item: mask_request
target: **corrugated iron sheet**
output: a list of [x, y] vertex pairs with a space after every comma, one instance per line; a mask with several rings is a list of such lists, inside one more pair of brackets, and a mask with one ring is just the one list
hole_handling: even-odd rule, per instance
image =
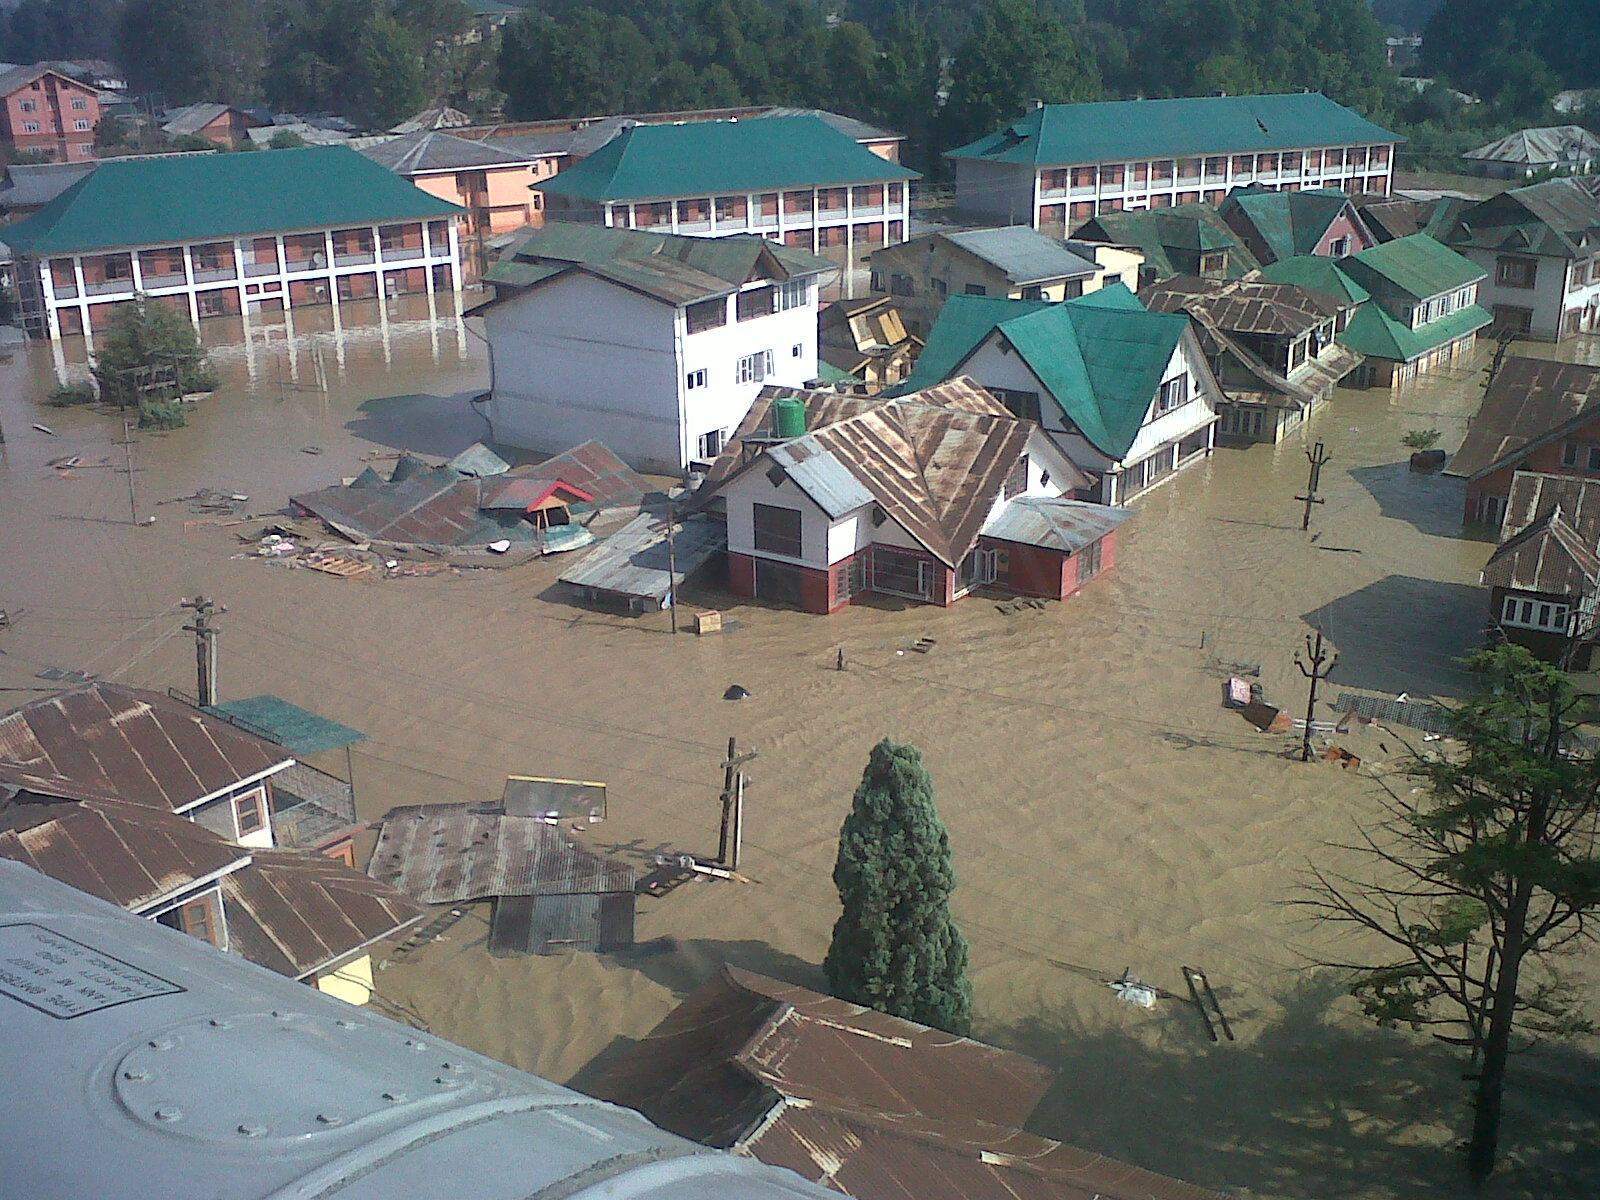
[[636, 884], [634, 868], [599, 856], [571, 841], [559, 828], [537, 817], [506, 816], [502, 809], [458, 805], [397, 807], [385, 818], [367, 871], [372, 877], [426, 903], [445, 903], [489, 897], [633, 892]]
[[1568, 426], [1600, 415], [1600, 367], [1532, 358], [1508, 357], [1490, 384], [1477, 414], [1471, 421], [1465, 439], [1444, 473], [1472, 479], [1494, 470], [1524, 450], [1554, 436]]
[[634, 940], [635, 897], [632, 893], [588, 894], [497, 897], [492, 911], [488, 953], [498, 957], [540, 955], [568, 952], [608, 952], [629, 948]]
[[983, 537], [1073, 553], [1099, 540], [1133, 516], [1133, 510], [1061, 498], [1019, 497], [1008, 502], [983, 529]]
[[1141, 291], [1140, 298], [1151, 311], [1204, 314], [1209, 321], [1226, 332], [1264, 334], [1297, 338], [1330, 320], [1336, 312], [1320, 303], [1314, 293], [1294, 285], [1248, 280], [1218, 280], [1178, 277]]
[[1484, 568], [1482, 578], [1484, 585], [1576, 598], [1589, 595], [1600, 581], [1600, 481], [1519, 471], [1514, 474], [1502, 526], [1502, 541]]
[[665, 605], [673, 588], [673, 578], [679, 585], [727, 544], [726, 526], [703, 515], [689, 515], [678, 523], [674, 536], [675, 572], [670, 572], [665, 517], [651, 513], [641, 513], [559, 577], [561, 582], [613, 596], [649, 601], [659, 606]]
[[174, 811], [245, 780], [287, 767], [293, 760], [284, 749], [155, 692], [103, 683], [95, 683], [30, 703], [0, 717], [0, 761], [105, 789], [116, 798]]

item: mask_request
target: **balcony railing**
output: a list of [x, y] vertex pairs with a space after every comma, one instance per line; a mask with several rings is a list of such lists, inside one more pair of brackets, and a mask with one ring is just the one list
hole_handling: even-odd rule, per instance
[[77, 298], [79, 294], [76, 285], [70, 284], [66, 285], [60, 284], [56, 284], [53, 288], [53, 296], [57, 299], [73, 299]]
[[271, 780], [274, 799], [273, 826], [275, 842], [281, 846], [303, 849], [316, 849], [336, 840], [358, 825], [352, 787], [344, 780], [298, 761], [292, 766], [274, 775]]
[[85, 283], [85, 291], [86, 295], [101, 295], [121, 293], [130, 293], [134, 290], [132, 279], [116, 279], [110, 280]]
[[679, 232], [686, 233], [708, 232], [712, 229], [709, 220], [685, 221], [680, 220], [678, 227]]
[[181, 273], [144, 273], [141, 280], [143, 288], [147, 290], [180, 287], [186, 285], [186, 276]]
[[424, 250], [420, 247], [397, 247], [382, 249], [382, 258], [384, 262], [392, 262], [418, 259], [424, 257]]
[[376, 261], [375, 254], [371, 252], [357, 252], [355, 253], [335, 253], [334, 258], [336, 266], [349, 266], [370, 265]]
[[244, 268], [244, 272], [247, 277], [256, 277], [280, 274], [280, 266], [275, 260], [267, 263], [247, 263]]
[[237, 279], [238, 275], [234, 266], [230, 265], [214, 268], [193, 270], [192, 275], [195, 282], [211, 282]]

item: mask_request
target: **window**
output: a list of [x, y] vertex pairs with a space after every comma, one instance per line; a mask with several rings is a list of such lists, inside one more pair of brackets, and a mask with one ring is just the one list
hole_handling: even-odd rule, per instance
[[90, 131], [92, 127], [90, 120], [80, 118], [75, 120], [73, 126], [75, 131], [83, 132]]
[[81, 97], [72, 97], [70, 104], [71, 109], [79, 111], [87, 110], [88, 106], [87, 98]]
[[1188, 375], [1184, 374], [1163, 382], [1160, 388], [1156, 404], [1157, 415], [1163, 414], [1179, 407], [1188, 402]]
[[797, 344], [792, 345], [791, 352], [791, 357], [796, 358], [802, 357], [804, 350], [803, 344]]
[[938, 296], [943, 297], [948, 295], [948, 284], [945, 279], [937, 277], [933, 277], [930, 281], [932, 293]]
[[23, 129], [24, 133], [39, 133], [41, 128], [39, 121], [23, 121]]
[[802, 279], [786, 282], [782, 285], [779, 291], [779, 300], [778, 307], [779, 311], [787, 311], [791, 309], [804, 306], [808, 303], [810, 294], [810, 280]]
[[1026, 454], [1021, 454], [1018, 458], [1005, 480], [1002, 487], [1002, 498], [1005, 499], [1025, 493], [1028, 487], [1029, 459]]
[[262, 789], [256, 788], [235, 797], [233, 802], [238, 833], [242, 836], [261, 830], [266, 825], [265, 806], [265, 796]]
[[916, 294], [914, 282], [909, 275], [896, 273], [891, 275], [889, 291], [893, 295], [910, 297]]
[[738, 293], [736, 297], [736, 319], [741, 322], [771, 314], [776, 311], [778, 289], [768, 286]]
[[986, 285], [969, 283], [965, 286], [964, 291], [966, 295], [985, 296], [989, 294]]
[[1351, 241], [1350, 236], [1346, 235], [1332, 240], [1329, 246], [1329, 253], [1335, 257], [1344, 257], [1350, 253]]
[[104, 279], [109, 280], [126, 279], [131, 278], [132, 273], [131, 260], [125, 257], [110, 257], [104, 260]]
[[1036, 285], [1032, 285], [1022, 288], [1021, 298], [1025, 300], [1031, 300], [1035, 301], [1043, 299], [1043, 290], [1041, 286]]
[[701, 434], [697, 440], [698, 457], [702, 460], [708, 461], [713, 460], [721, 454], [726, 438], [726, 430], [718, 429]]
[[801, 511], [780, 506], [757, 503], [753, 505], [753, 540], [755, 550], [797, 558], [802, 556], [802, 516]]
[[1041, 410], [1039, 393], [1030, 391], [1022, 391], [991, 387], [988, 391], [1015, 416], [1021, 419], [1036, 422], [1041, 422]]
[[1103, 539], [1099, 539], [1081, 548], [1075, 556], [1078, 562], [1077, 579], [1079, 584], [1085, 583], [1099, 574], [1102, 569], [1102, 555]]
[[689, 372], [686, 376], [686, 389], [697, 389], [707, 386], [707, 369], [701, 368]]
[[689, 335], [724, 326], [727, 322], [727, 304], [724, 296], [687, 305], [686, 311], [687, 329]]
[[175, 929], [216, 946], [222, 947], [222, 928], [218, 913], [217, 898], [214, 893], [189, 901], [156, 917], [157, 923]]
[[1562, 466], [1590, 472], [1600, 473], [1600, 445], [1572, 442], [1567, 442], [1563, 445]]
[[37, 107], [37, 102], [32, 99], [24, 99], [19, 102], [19, 111], [26, 113], [36, 112]]
[[92, 143], [80, 143], [75, 146], [80, 155], [85, 156], [92, 156], [94, 148]]
[[740, 384], [758, 383], [774, 372], [772, 350], [764, 350], [738, 359], [736, 365], [736, 382]]
[[197, 306], [200, 316], [216, 316], [225, 315], [227, 311], [225, 298], [223, 292], [208, 292], [197, 297]]
[[1202, 277], [1212, 277], [1221, 275], [1226, 270], [1227, 260], [1227, 251], [1204, 252], [1200, 257], [1200, 273]]
[[196, 249], [193, 253], [195, 270], [219, 270], [221, 266], [220, 255], [215, 249]]
[[1513, 288], [1534, 288], [1537, 271], [1537, 261], [1529, 258], [1502, 256], [1497, 259], [1496, 270], [1496, 282], [1501, 286]]
[[1526, 598], [1514, 594], [1506, 596], [1503, 603], [1502, 620], [1505, 624], [1526, 628], [1565, 633], [1568, 627], [1569, 607], [1560, 603]]

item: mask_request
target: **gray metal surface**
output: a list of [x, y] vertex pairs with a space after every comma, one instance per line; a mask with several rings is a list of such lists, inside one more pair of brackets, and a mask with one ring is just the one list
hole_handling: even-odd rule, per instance
[[500, 897], [494, 902], [488, 946], [489, 953], [498, 957], [554, 954], [566, 952], [611, 952], [632, 946], [634, 938], [635, 897], [632, 893], [592, 894]]
[[783, 467], [791, 480], [798, 486], [832, 519], [837, 519], [874, 501], [874, 495], [853, 473], [812, 434], [791, 441], [770, 447], [768, 456]]
[[1101, 539], [1133, 516], [1134, 510], [1062, 498], [1018, 497], [1008, 502], [982, 530], [983, 537], [1072, 553]]
[[1502, 525], [1502, 541], [1483, 569], [1482, 582], [1487, 586], [1568, 597], [1573, 604], [1593, 591], [1600, 578], [1600, 480], [1517, 471], [1513, 477]]
[[29, 1200], [132, 1200], [203, 1193], [209, 1200], [256, 1200], [292, 1196], [313, 1200], [526, 1200], [534, 1196], [586, 1200], [816, 1200], [835, 1194], [756, 1162], [712, 1152], [654, 1128], [641, 1118], [336, 1000], [44, 878], [20, 864], [0, 862], [0, 955], [9, 966], [0, 980], [0, 1052], [11, 1093], [31, 1100], [12, 1106], [0, 1132], [0, 1192]]
[[1450, 731], [1450, 710], [1442, 706], [1412, 701], [1399, 701], [1385, 697], [1377, 697], [1352, 693], [1341, 693], [1335, 705], [1336, 711], [1388, 724], [1398, 724], [1430, 733], [1444, 734]]
[[1600, 138], [1578, 124], [1520, 130], [1462, 154], [1465, 159], [1505, 162], [1519, 164], [1532, 168], [1552, 164], [1577, 166], [1600, 155]]
[[675, 571], [670, 573], [665, 516], [646, 512], [629, 522], [559, 577], [560, 581], [593, 592], [665, 606], [673, 587], [673, 579], [679, 585], [727, 545], [726, 526], [703, 515], [688, 515], [678, 523], [674, 536]]
[[1490, 473], [1559, 435], [1564, 430], [1600, 416], [1600, 367], [1525, 357], [1508, 357], [1489, 385], [1461, 445], [1446, 469], [1444, 474], [1472, 479]]
[[946, 233], [946, 240], [997, 268], [1014, 284], [1020, 286], [1057, 280], [1088, 277], [1099, 269], [1097, 263], [1074, 252], [1059, 240], [1049, 237], [1027, 226], [1009, 226]]
[[356, 146], [358, 152], [397, 174], [408, 176], [422, 173], [518, 166], [531, 161], [528, 157], [511, 152], [499, 142], [470, 140], [437, 130], [407, 132], [390, 138], [366, 140]]

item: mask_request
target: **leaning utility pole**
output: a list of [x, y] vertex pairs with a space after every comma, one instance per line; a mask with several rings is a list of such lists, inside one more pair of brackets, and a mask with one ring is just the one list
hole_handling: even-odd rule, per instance
[[1308, 700], [1302, 742], [1301, 761], [1309, 762], [1312, 756], [1312, 734], [1318, 685], [1321, 680], [1327, 678], [1337, 661], [1337, 655], [1325, 656], [1323, 634], [1320, 627], [1316, 629], [1314, 643], [1311, 634], [1306, 635], [1306, 660], [1296, 651], [1295, 661], [1302, 674], [1308, 679]]
[[1305, 505], [1302, 523], [1302, 531], [1308, 530], [1313, 506], [1326, 503], [1316, 495], [1320, 482], [1321, 469], [1332, 457], [1326, 453], [1324, 443], [1318, 440], [1313, 448], [1305, 451], [1310, 467], [1306, 495], [1294, 497]]
[[207, 707], [216, 702], [217, 690], [217, 658], [216, 645], [217, 631], [210, 623], [210, 619], [227, 611], [202, 595], [197, 595], [193, 601], [182, 601], [181, 607], [193, 610], [195, 614], [194, 623], [182, 628], [196, 635], [197, 698], [200, 707]]
[[727, 758], [724, 764], [724, 788], [721, 796], [722, 812], [717, 863], [730, 870], [737, 870], [742, 840], [744, 781], [743, 766], [757, 757], [755, 752], [749, 751], [742, 754], [738, 752], [736, 738], [729, 737]]

